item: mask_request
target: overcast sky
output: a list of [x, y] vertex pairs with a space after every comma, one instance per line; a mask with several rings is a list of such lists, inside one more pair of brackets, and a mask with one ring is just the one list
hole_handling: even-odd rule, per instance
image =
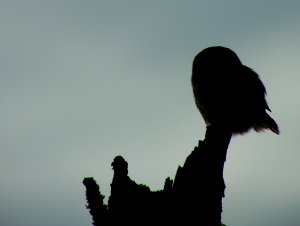
[[149, 185], [152, 190], [162, 189], [166, 177], [174, 178], [178, 165], [183, 165], [185, 159], [204, 136], [205, 124], [194, 103], [190, 81], [193, 57], [202, 49], [214, 45], [227, 46], [237, 53], [244, 64], [252, 68], [259, 74], [267, 89], [267, 99], [272, 110], [271, 115], [278, 123], [282, 133], [278, 136], [272, 132], [258, 133], [252, 132], [246, 135], [234, 137], [229, 147], [225, 168], [226, 196], [223, 201], [223, 222], [229, 226], [299, 226], [300, 200], [300, 136], [300, 63], [300, 1], [223, 0], [149, 1], [112, 1], [38, 0], [34, 1], [18, 0], [0, 0], [0, 165], [0, 226], [52, 226], [57, 225], [88, 226], [93, 221], [85, 207], [85, 189], [82, 183], [83, 178], [91, 176], [97, 180], [102, 192], [108, 199], [113, 172], [110, 165], [116, 155], [121, 155], [129, 162], [129, 176], [137, 182]]

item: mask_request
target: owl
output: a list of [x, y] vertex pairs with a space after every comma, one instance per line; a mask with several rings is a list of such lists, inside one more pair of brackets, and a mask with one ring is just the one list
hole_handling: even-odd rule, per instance
[[271, 111], [266, 100], [266, 89], [256, 72], [247, 66], [243, 65], [236, 53], [228, 48], [220, 46], [212, 46], [203, 50], [194, 58], [192, 70], [192, 75], [191, 79], [194, 97], [197, 106], [207, 126], [208, 125], [217, 125], [227, 129], [234, 135], [239, 134], [243, 134], [252, 129], [258, 132], [268, 129], [279, 135], [279, 129], [277, 123], [268, 115], [266, 111]]

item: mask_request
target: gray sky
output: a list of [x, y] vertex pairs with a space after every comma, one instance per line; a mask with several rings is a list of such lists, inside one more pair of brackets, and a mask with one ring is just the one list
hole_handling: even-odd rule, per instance
[[238, 54], [244, 64], [252, 68], [259, 74], [268, 91], [267, 99], [272, 110], [271, 116], [278, 122], [281, 130], [280, 136], [267, 132], [258, 134], [253, 132], [232, 138], [225, 167], [226, 196], [223, 202], [223, 222], [230, 226], [298, 226], [300, 206], [300, 154], [299, 150], [300, 112], [299, 62], [300, 58], [300, 1], [233, 1], [191, 1], [92, 1], [58, 0], [44, 1], [0, 0], [0, 156], [0, 226], [16, 226], [91, 225], [91, 217], [85, 207], [85, 189], [82, 183], [84, 177], [93, 176], [100, 185], [101, 192], [108, 198], [113, 173], [110, 165], [115, 155], [121, 155], [129, 162], [129, 172], [132, 179], [150, 186], [153, 190], [162, 189], [165, 178], [169, 176], [174, 177], [178, 166], [183, 164], [186, 157], [204, 136], [205, 125], [194, 103], [190, 81], [192, 61], [195, 55], [204, 48], [213, 45], [222, 45], [230, 48]]

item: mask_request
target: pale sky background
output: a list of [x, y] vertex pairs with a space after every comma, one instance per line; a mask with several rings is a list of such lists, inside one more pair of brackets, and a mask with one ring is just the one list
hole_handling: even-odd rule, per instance
[[268, 91], [267, 99], [272, 110], [271, 116], [278, 122], [282, 133], [278, 136], [268, 131], [260, 134], [252, 132], [244, 136], [234, 137], [231, 142], [225, 167], [226, 196], [223, 201], [223, 222], [229, 226], [300, 226], [300, 76], [300, 1], [219, 0], [178, 1], [172, 0], [130, 1], [124, 0], [114, 1], [38, 0], [34, 1], [18, 0], [0, 0], [0, 176], [0, 226], [90, 226], [92, 220], [86, 207], [85, 188], [82, 184], [83, 177], [93, 176], [97, 181], [102, 192], [108, 199], [113, 172], [110, 165], [116, 155], [121, 155], [129, 162], [129, 176], [137, 182], [149, 185], [152, 190], [162, 189], [166, 177], [174, 178], [178, 165], [183, 165], [185, 159], [204, 136], [205, 125], [194, 103], [190, 81], [193, 57], [202, 49], [212, 45], [222, 45], [230, 48], [236, 52], [244, 64], [254, 69], [260, 76]]

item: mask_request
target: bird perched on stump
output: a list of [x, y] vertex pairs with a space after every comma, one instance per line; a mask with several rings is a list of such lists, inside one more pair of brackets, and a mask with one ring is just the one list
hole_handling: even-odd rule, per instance
[[251, 128], [258, 132], [268, 129], [279, 135], [279, 129], [277, 123], [267, 114], [266, 110], [271, 111], [265, 98], [266, 94], [266, 89], [256, 72], [247, 66], [243, 65], [236, 53], [229, 48], [218, 46], [213, 46], [203, 50], [194, 58], [191, 78], [194, 96], [196, 104], [205, 121], [206, 125], [217, 125], [227, 129], [233, 134], [242, 134], [248, 132]]

